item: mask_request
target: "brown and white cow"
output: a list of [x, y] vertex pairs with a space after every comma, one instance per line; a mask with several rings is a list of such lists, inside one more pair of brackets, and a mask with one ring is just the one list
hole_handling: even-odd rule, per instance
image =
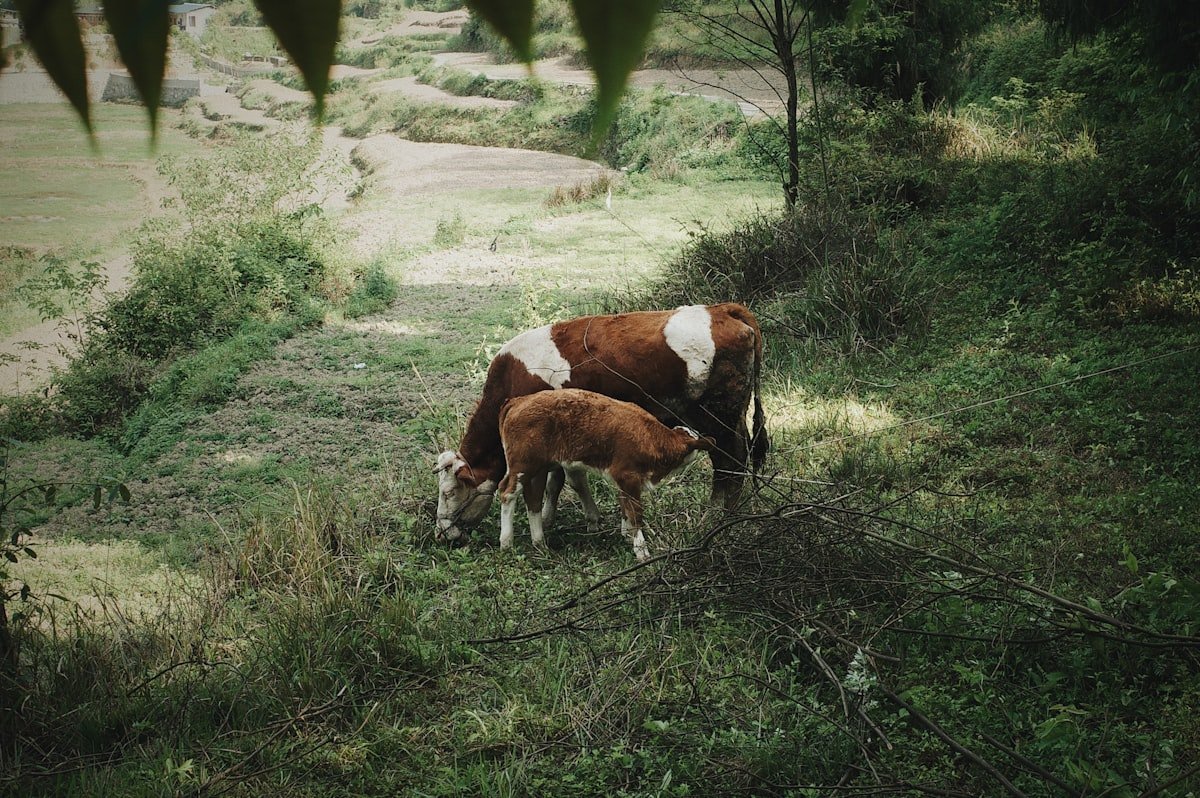
[[606, 475], [616, 483], [623, 517], [622, 530], [640, 561], [649, 556], [642, 528], [642, 492], [651, 489], [690, 462], [701, 451], [710, 451], [716, 442], [684, 426], [668, 427], [640, 406], [583, 390], [565, 388], [557, 391], [545, 391], [509, 400], [500, 411], [500, 432], [508, 471], [498, 486], [501, 503], [500, 548], [511, 548], [514, 536], [513, 519], [518, 492], [525, 497], [533, 545], [544, 546], [543, 498], [550, 472], [561, 467], [569, 474], [592, 470]]
[[[500, 409], [509, 399], [551, 389], [580, 388], [639, 405], [669, 426], [685, 425], [716, 441], [709, 454], [713, 465], [713, 500], [731, 508], [739, 497], [749, 451], [754, 469], [760, 467], [768, 446], [758, 388], [763, 344], [756, 316], [740, 304], [726, 303], [712, 306], [686, 306], [671, 310], [576, 318], [521, 333], [504, 345], [490, 364], [482, 395], [457, 451], [443, 452], [438, 459], [439, 491], [436, 537], [455, 541], [484, 518], [506, 466], [499, 433]], [[547, 521], [553, 517], [563, 474], [558, 470], [548, 487], [545, 508]], [[752, 394], [754, 398], [753, 438], [747, 431], [745, 417]], [[588, 505], [585, 479], [579, 475], [571, 480]], [[589, 526], [598, 523], [589, 506]]]

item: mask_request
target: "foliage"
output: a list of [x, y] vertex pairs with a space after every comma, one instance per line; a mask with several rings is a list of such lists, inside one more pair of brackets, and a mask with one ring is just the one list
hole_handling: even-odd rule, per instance
[[[629, 74], [640, 60], [659, 5], [658, 0], [626, 0], [617, 8], [587, 0], [575, 0], [570, 6], [586, 45], [587, 60], [597, 77], [597, 98], [593, 141], [598, 141], [614, 114]], [[255, 6], [301, 73], [314, 98], [318, 117], [322, 115], [338, 38], [342, 0], [309, 0], [302, 14], [296, 14], [292, 3], [281, 0], [255, 0]], [[17, 8], [31, 44], [52, 78], [76, 108], [87, 127], [91, 128], [80, 30], [69, 3], [58, 0], [40, 5], [28, 0], [21, 0]], [[117, 2], [106, 10], [106, 20], [117, 41], [137, 45], [123, 48], [120, 53], [137, 80], [142, 98], [150, 105], [152, 126], [165, 69], [167, 7], [161, 3], [149, 3], [145, 9], [134, 3]], [[473, 13], [487, 20], [526, 62], [532, 59], [531, 39], [534, 27], [534, 4], [528, 1], [515, 6], [507, 0], [467, 0]], [[138, 35], [150, 20], [154, 29], [163, 31], [163, 39], [146, 44]]]
[[676, 260], [668, 265], [661, 279], [647, 287], [645, 296], [632, 298], [631, 305], [655, 307], [665, 305], [718, 302], [731, 298], [763, 304], [773, 322], [794, 334], [824, 340], [840, 340], [851, 350], [866, 343], [881, 344], [905, 333], [914, 334], [924, 330], [932, 312], [933, 284], [910, 265], [912, 254], [896, 232], [885, 231], [871, 214], [846, 208], [832, 209], [828, 214], [816, 205], [802, 205], [780, 216], [754, 219], [720, 233], [697, 230]]
[[1140, 0], [1136, 2], [1116, 2], [1112, 0], [1039, 0], [1037, 6], [1040, 13], [1060, 34], [1074, 41], [1095, 37], [1104, 32], [1111, 32], [1134, 43], [1141, 58], [1167, 71], [1190, 70], [1200, 66], [1200, 57], [1194, 44], [1200, 29], [1200, 14], [1195, 5], [1184, 0]]
[[386, 308], [399, 294], [399, 287], [394, 279], [390, 276], [381, 262], [377, 260], [369, 264], [355, 282], [353, 290], [347, 298], [345, 304], [345, 315], [349, 318], [357, 318], [377, 313]]
[[[28, 698], [22, 671], [21, 642], [28, 630], [35, 622], [37, 596], [28, 582], [13, 578], [9, 568], [24, 559], [37, 559], [37, 552], [27, 539], [31, 527], [36, 521], [35, 509], [39, 504], [53, 507], [61, 493], [85, 493], [91, 496], [93, 507], [98, 509], [105, 500], [110, 504], [118, 499], [128, 504], [131, 493], [125, 484], [111, 477], [89, 482], [22, 480], [13, 476], [10, 471], [12, 444], [6, 440], [0, 450], [0, 762], [11, 756], [22, 729], [18, 709]], [[10, 613], [10, 608], [19, 601], [19, 609]]]
[[[248, 138], [233, 143], [214, 161], [163, 159], [161, 168], [179, 193], [181, 219], [146, 223], [134, 246], [135, 277], [126, 291], [95, 310], [86, 306], [100, 276], [95, 264], [84, 264], [81, 272], [54, 260], [26, 292], [51, 317], [62, 316], [58, 298], [65, 292], [72, 313], [61, 323], [75, 325], [67, 332], [80, 347], [55, 380], [55, 390], [49, 399], [60, 425], [73, 432], [93, 434], [122, 419], [141, 402], [165, 368], [177, 356], [230, 337], [250, 320], [285, 317], [311, 319], [327, 272], [319, 248], [327, 233], [308, 198], [320, 176], [319, 141], [291, 141]], [[11, 419], [30, 417], [26, 411]]]
[[819, 75], [873, 90], [890, 99], [904, 101], [918, 99], [927, 107], [956, 97], [962, 45], [986, 23], [998, 3], [969, 0], [896, 0], [867, 4], [867, 11], [859, 24], [852, 26], [844, 24], [849, 4], [843, 0], [823, 0], [813, 8], [823, 25], [814, 39], [818, 46], [817, 69]]

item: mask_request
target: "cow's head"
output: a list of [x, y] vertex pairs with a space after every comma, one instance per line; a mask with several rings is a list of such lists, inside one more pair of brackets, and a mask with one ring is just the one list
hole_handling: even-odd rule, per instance
[[445, 451], [439, 456], [435, 470], [438, 477], [439, 489], [435, 537], [438, 541], [465, 542], [466, 533], [480, 522], [490, 508], [496, 485], [492, 480], [480, 481], [465, 460], [454, 451]]

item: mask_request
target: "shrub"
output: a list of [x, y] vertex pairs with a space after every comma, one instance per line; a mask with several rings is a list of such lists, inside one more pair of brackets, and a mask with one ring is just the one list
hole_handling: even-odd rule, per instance
[[884, 232], [869, 213], [840, 208], [826, 212], [811, 203], [779, 216], [757, 218], [721, 234], [702, 231], [694, 236], [677, 260], [668, 265], [664, 279], [648, 288], [634, 303], [654, 306], [735, 300], [753, 302], [772, 300], [772, 313], [793, 330], [818, 338], [842, 337], [854, 344], [864, 341], [884, 341], [924, 329], [930, 316], [931, 284], [912, 263], [906, 244], [897, 234]]
[[345, 315], [349, 318], [358, 318], [384, 310], [398, 295], [399, 290], [396, 281], [390, 277], [381, 262], [374, 261], [356, 278], [354, 286], [345, 303]]

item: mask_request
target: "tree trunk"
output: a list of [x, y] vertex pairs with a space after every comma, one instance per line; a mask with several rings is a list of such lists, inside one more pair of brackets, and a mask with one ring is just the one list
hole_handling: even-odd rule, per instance
[[783, 0], [774, 0], [774, 18], [775, 26], [774, 37], [776, 54], [779, 59], [787, 84], [787, 147], [788, 169], [787, 178], [783, 186], [786, 206], [790, 211], [796, 205], [798, 198], [799, 171], [798, 106], [798, 84], [796, 60], [789, 34], [790, 30], [789, 19], [785, 11]]

